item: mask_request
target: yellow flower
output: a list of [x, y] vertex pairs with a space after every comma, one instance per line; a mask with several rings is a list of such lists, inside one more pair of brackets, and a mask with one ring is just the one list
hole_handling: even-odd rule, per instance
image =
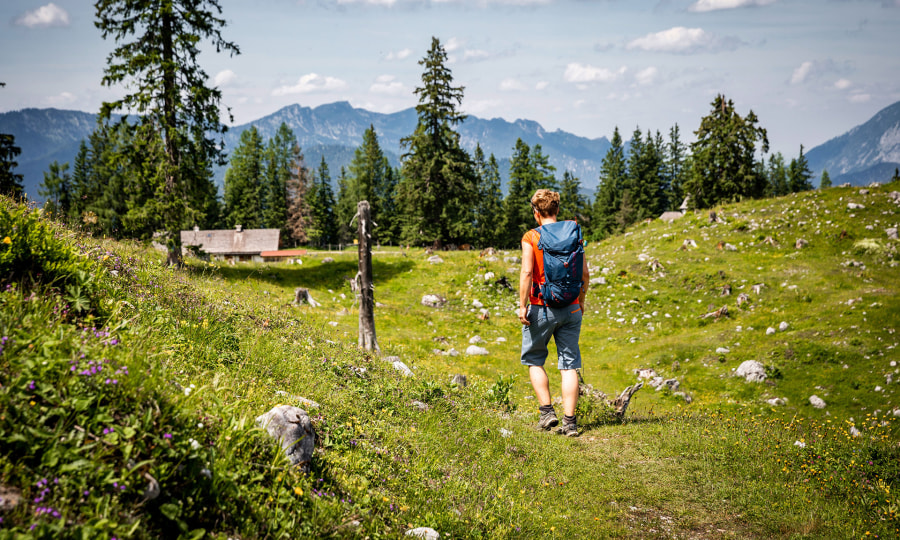
[[303, 490], [301, 489], [302, 488], [298, 486], [294, 488], [294, 493], [299, 496], [302, 496], [303, 494]]
[[11, 244], [12, 242], [11, 238], [8, 236], [6, 236], [2, 241], [2, 243], [7, 244]]

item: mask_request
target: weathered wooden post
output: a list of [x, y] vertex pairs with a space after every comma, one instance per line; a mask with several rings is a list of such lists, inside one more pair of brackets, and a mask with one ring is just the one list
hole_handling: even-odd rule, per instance
[[358, 272], [357, 276], [359, 287], [360, 304], [359, 313], [359, 331], [358, 346], [367, 350], [378, 350], [374, 320], [374, 290], [370, 240], [371, 239], [372, 225], [370, 206], [369, 201], [359, 201], [357, 214], [359, 243], [358, 248]]

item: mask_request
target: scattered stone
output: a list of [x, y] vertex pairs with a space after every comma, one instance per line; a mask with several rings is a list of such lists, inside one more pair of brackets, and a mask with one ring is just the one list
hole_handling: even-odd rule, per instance
[[799, 441], [795, 441], [794, 445], [800, 448], [804, 448], [806, 447], [806, 443], [798, 440]]
[[398, 359], [398, 360], [393, 361], [392, 365], [396, 371], [400, 371], [403, 375], [408, 377], [413, 375], [413, 373], [408, 366]]
[[869, 192], [869, 190], [867, 189], [860, 189], [858, 193], [861, 195], [867, 195]]
[[710, 312], [705, 314], [700, 317], [701, 319], [712, 318], [714, 317], [717, 320], [722, 317], [728, 315], [728, 310], [727, 306], [723, 306], [717, 310]]
[[801, 249], [807, 247], [810, 243], [806, 240], [801, 238], [796, 241], [795, 246], [796, 249]]
[[643, 369], [638, 369], [634, 371], [639, 379], [652, 379], [658, 375], [655, 370], [648, 368]]
[[686, 250], [689, 248], [697, 248], [698, 246], [696, 242], [692, 239], [685, 239], [681, 246], [678, 250]]
[[502, 337], [497, 337], [495, 341], [498, 343], [504, 343], [508, 340], [506, 338], [501, 336]]
[[[143, 475], [144, 479], [148, 482], [147, 486], [144, 491], [142, 497], [142, 502], [147, 502], [158, 498], [161, 492], [160, 486], [157, 480], [151, 475], [145, 472]], [[2, 509], [3, 503], [3, 495], [0, 491], [0, 509]], [[208, 472], [207, 468], [203, 470]]]
[[461, 374], [456, 374], [451, 377], [450, 383], [462, 387], [467, 387], [467, 379], [465, 375]]
[[322, 264], [333, 263], [334, 261], [335, 260], [331, 257], [326, 257], [322, 259]]
[[723, 347], [718, 347], [715, 352], [718, 354], [728, 354], [730, 353], [730, 349]]
[[783, 406], [786, 404], [784, 399], [775, 397], [777, 398], [773, 398], [766, 400], [766, 404], [767, 403], [772, 406]]
[[759, 295], [760, 294], [762, 289], [765, 288], [765, 284], [756, 284], [752, 286], [751, 285], [751, 289], [755, 294]]
[[778, 246], [779, 244], [773, 237], [769, 236], [767, 236], [763, 241], [764, 244], [767, 244], [774, 247]]
[[889, 239], [897, 240], [898, 238], [898, 228], [894, 227], [884, 230], [887, 235]]
[[487, 349], [483, 347], [480, 347], [476, 345], [470, 345], [465, 351], [467, 355], [488, 355], [489, 353]]
[[850, 428], [850, 432], [851, 436], [855, 437], [859, 437], [861, 434], [860, 432], [855, 426], [851, 426]]
[[0, 484], [0, 512], [9, 512], [15, 509], [22, 501], [22, 495], [20, 490], [14, 487], [7, 486]]
[[329, 321], [328, 324], [333, 327], [336, 327], [338, 324], [338, 322], [334, 321]]
[[880, 392], [884, 389], [879, 385], [876, 385], [875, 389], [873, 390], [876, 392]]
[[847, 208], [851, 210], [855, 210], [859, 209], [860, 210], [865, 209], [865, 206], [861, 204], [851, 202], [847, 204]]
[[292, 305], [301, 305], [304, 303], [308, 303], [312, 307], [317, 307], [322, 304], [315, 301], [311, 296], [308, 289], [299, 287], [294, 290], [295, 297]]
[[484, 259], [487, 262], [495, 262], [499, 261], [499, 258], [494, 256], [489, 256]]
[[484, 307], [484, 304], [478, 300], [476, 299], [475, 298], [472, 302], [472, 307], [477, 308], [475, 309], [480, 309]]
[[600, 277], [592, 278], [589, 283], [593, 286], [598, 285], [607, 285], [607, 281], [605, 277], [601, 276]]
[[479, 257], [483, 258], [483, 257], [496, 255], [496, 251], [494, 247], [489, 247], [484, 249], [483, 249], [480, 253]]
[[735, 372], [735, 376], [742, 377], [748, 382], [762, 382], [766, 380], [766, 376], [765, 367], [760, 362], [753, 360], [749, 360], [742, 362]]
[[776, 332], [775, 328], [771, 327], [768, 327], [766, 331], [766, 335], [774, 335]]
[[490, 316], [490, 315], [487, 309], [482, 309], [480, 314], [478, 315], [478, 319], [485, 321], [489, 320]]
[[405, 536], [413, 537], [418, 538], [425, 540], [437, 540], [440, 538], [440, 534], [435, 530], [429, 527], [420, 527], [408, 530], [405, 532]]
[[500, 430], [499, 431], [502, 437], [507, 438], [511, 437], [513, 434], [513, 432], [504, 428], [500, 428]]
[[665, 380], [661, 386], [665, 386], [671, 391], [676, 391], [680, 387], [680, 383], [677, 379], [674, 378]]
[[444, 262], [442, 258], [438, 255], [433, 255], [427, 259], [427, 262], [434, 264], [439, 264]]
[[725, 284], [727, 285], [724, 285], [720, 294], [720, 296], [726, 296], [731, 295], [732, 291], [732, 288], [730, 284]]
[[783, 321], [779, 324], [779, 328], [778, 329], [783, 332], [787, 330], [789, 327], [788, 323], [787, 323]]
[[504, 257], [504, 262], [507, 263], [513, 264], [517, 264], [521, 263], [521, 259], [519, 257], [515, 256], [512, 256], [508, 257]]
[[490, 281], [490, 280], [495, 278], [495, 276], [494, 272], [487, 272], [484, 276], [484, 281]]
[[417, 400], [413, 400], [410, 404], [410, 406], [416, 408], [420, 411], [424, 411], [428, 410], [428, 405], [422, 402]]
[[469, 339], [469, 343], [472, 344], [478, 344], [483, 343], [486, 341], [478, 335], [475, 335]]
[[748, 294], [744, 293], [740, 293], [737, 298], [737, 302], [739, 307], [742, 306], [743, 303], [748, 302], [750, 298]]
[[454, 357], [459, 356], [460, 353], [455, 348], [451, 348], [447, 353], [449, 356]]
[[316, 435], [308, 414], [305, 410], [289, 405], [279, 405], [256, 418], [256, 424], [267, 431], [269, 435], [278, 441], [292, 465], [301, 467], [304, 472], [309, 471], [315, 445]]
[[658, 260], [658, 259], [653, 258], [648, 264], [648, 265], [652, 271], [662, 271], [666, 269], [663, 266]]
[[815, 395], [811, 395], [809, 399], [810, 404], [817, 409], [822, 409], [826, 407], [825, 401]]
[[447, 299], [439, 295], [431, 294], [427, 294], [422, 297], [421, 304], [426, 306], [435, 308], [444, 306], [447, 302]]
[[682, 397], [685, 401], [688, 404], [692, 403], [692, 396], [684, 392], [678, 391], [680, 392], [674, 392], [673, 395], [676, 396]]
[[738, 251], [737, 247], [729, 243], [725, 243], [724, 246], [724, 250], [734, 252]]

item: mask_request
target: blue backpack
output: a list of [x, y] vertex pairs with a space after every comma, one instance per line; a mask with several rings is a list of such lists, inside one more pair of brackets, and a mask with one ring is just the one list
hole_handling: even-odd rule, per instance
[[583, 283], [584, 248], [581, 227], [574, 221], [561, 221], [541, 226], [535, 229], [541, 235], [537, 246], [543, 253], [544, 284], [536, 285], [539, 290], [539, 296], [548, 306], [556, 308], [568, 306], [578, 299]]

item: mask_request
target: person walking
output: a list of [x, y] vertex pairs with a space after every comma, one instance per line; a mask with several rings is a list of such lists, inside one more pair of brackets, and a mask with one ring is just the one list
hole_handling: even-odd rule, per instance
[[550, 338], [554, 339], [557, 350], [564, 417], [558, 434], [575, 437], [579, 435], [576, 416], [576, 410], [579, 393], [579, 376], [577, 370], [582, 364], [579, 342], [585, 296], [589, 281], [589, 271], [583, 251], [580, 227], [574, 221], [557, 222], [560, 194], [546, 189], [538, 189], [530, 201], [538, 227], [525, 233], [522, 239], [522, 262], [520, 276], [518, 318], [523, 325], [521, 363], [528, 367], [530, 380], [538, 401], [540, 413], [539, 428], [549, 430], [559, 424], [551, 398], [548, 376], [544, 366], [547, 357]]

